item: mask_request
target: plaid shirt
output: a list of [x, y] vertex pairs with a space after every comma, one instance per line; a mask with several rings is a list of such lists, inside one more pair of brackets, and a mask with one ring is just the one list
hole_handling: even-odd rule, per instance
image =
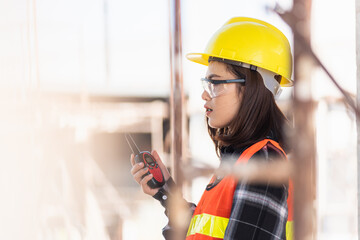
[[[224, 239], [231, 240], [239, 239], [244, 240], [273, 240], [286, 239], [286, 225], [288, 213], [287, 205], [288, 189], [288, 185], [278, 186], [272, 186], [268, 184], [249, 184], [242, 181], [237, 184], [234, 194], [231, 213], [225, 233]], [[268, 143], [252, 157], [249, 161], [262, 159], [269, 162], [281, 158], [285, 159], [282, 153], [270, 143]], [[221, 150], [222, 164], [229, 161], [237, 160], [245, 148], [241, 150], [228, 147]], [[166, 209], [166, 201], [163, 200], [163, 195], [169, 195], [168, 191], [163, 189], [153, 197], [159, 200]], [[163, 229], [163, 234], [166, 239], [171, 239], [172, 228], [170, 221], [167, 226]], [[221, 181], [221, 177], [211, 185], [207, 185], [208, 190]], [[196, 205], [189, 203], [189, 211], [194, 211]], [[186, 234], [184, 232], [184, 240]]]

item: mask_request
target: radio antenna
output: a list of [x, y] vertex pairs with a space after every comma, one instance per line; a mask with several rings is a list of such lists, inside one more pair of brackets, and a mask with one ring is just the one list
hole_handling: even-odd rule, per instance
[[128, 144], [132, 151], [134, 155], [140, 154], [140, 151], [138, 147], [130, 134], [126, 133], [125, 136], [126, 140], [128, 143]]

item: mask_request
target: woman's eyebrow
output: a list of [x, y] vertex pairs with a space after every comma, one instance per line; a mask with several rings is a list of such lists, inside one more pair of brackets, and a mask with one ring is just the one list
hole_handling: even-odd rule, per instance
[[210, 74], [207, 78], [211, 80], [212, 78], [217, 77], [221, 77], [219, 75], [215, 74]]

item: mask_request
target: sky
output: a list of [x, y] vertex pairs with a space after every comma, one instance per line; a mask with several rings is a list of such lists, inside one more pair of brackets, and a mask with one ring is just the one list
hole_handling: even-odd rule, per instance
[[[94, 94], [119, 95], [169, 96], [170, 85], [168, 0], [151, 1], [85, 0], [72, 1], [36, 0], [36, 8], [32, 5], [33, 1], [19, 0], [8, 1], [0, 0], [0, 52], [0, 62], [3, 66], [0, 70], [0, 84], [36, 87], [39, 80], [41, 88], [57, 91], [74, 92], [87, 91]], [[269, 10], [277, 3], [286, 10], [292, 6], [292, 1], [255, 0], [251, 1], [228, 0], [224, 1], [206, 0], [183, 0], [182, 5], [182, 28], [183, 52], [182, 56], [184, 89], [192, 100], [201, 90], [198, 79], [204, 75], [206, 68], [185, 59], [185, 53], [202, 51], [212, 34], [224, 23], [233, 16], [245, 16], [258, 18], [269, 22], [279, 28], [288, 38], [292, 47], [292, 34], [290, 28], [274, 13]], [[347, 90], [354, 92], [355, 86], [355, 63], [354, 14], [345, 14], [352, 11], [353, 5], [348, 3], [339, 8], [335, 0], [328, 1], [316, 0], [313, 2], [312, 33], [314, 49], [336, 77], [341, 78], [341, 82]], [[326, 85], [331, 94], [337, 94], [337, 92], [324, 76], [322, 72], [318, 70], [316, 77], [324, 80], [315, 82], [316, 94], [321, 96], [328, 94], [319, 90], [321, 85]], [[36, 36], [33, 22], [36, 11]], [[283, 96], [288, 97], [290, 92], [285, 89]], [[104, 1], [108, 7], [105, 16]], [[333, 17], [335, 12], [339, 17]], [[322, 11], [326, 7], [327, 11]]]
[[[169, 4], [166, 0], [149, 1], [83, 0], [73, 1], [37, 0], [35, 11], [31, 1], [20, 0], [8, 1], [2, 0], [0, 4], [1, 8], [2, 24], [0, 47], [3, 53], [0, 57], [5, 66], [0, 73], [6, 84], [25, 84], [29, 86], [35, 86], [39, 78], [41, 88], [68, 91], [87, 91], [98, 94], [119, 95], [127, 95], [168, 96], [170, 83], [169, 44]], [[182, 23], [183, 55], [191, 51], [202, 51], [211, 35], [226, 21], [233, 16], [245, 16], [258, 17], [264, 20], [268, 20], [281, 29], [291, 39], [289, 28], [274, 14], [265, 10], [264, 5], [274, 6], [273, 2], [261, 0], [251, 1], [198, 1], [182, 1]], [[199, 79], [203, 73], [197, 67], [189, 65], [188, 61], [183, 57], [185, 91], [189, 92], [193, 85], [193, 79]], [[34, 11], [36, 18], [36, 36], [33, 22]], [[105, 15], [104, 2], [107, 2], [107, 14]], [[4, 79], [13, 79], [10, 82]]]

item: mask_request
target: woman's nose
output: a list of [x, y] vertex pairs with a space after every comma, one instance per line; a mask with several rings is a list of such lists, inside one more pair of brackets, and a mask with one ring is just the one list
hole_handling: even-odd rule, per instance
[[207, 101], [211, 100], [211, 98], [207, 91], [204, 90], [201, 96], [203, 100]]

